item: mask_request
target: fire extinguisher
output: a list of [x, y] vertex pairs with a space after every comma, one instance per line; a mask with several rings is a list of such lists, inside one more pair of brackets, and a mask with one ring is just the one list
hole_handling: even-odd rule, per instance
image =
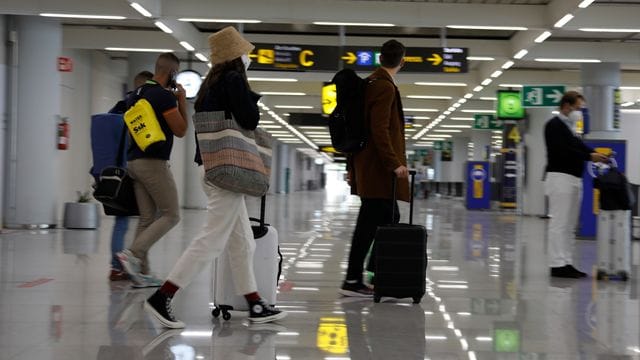
[[66, 117], [62, 118], [57, 127], [57, 148], [60, 150], [67, 150], [69, 146], [69, 124]]

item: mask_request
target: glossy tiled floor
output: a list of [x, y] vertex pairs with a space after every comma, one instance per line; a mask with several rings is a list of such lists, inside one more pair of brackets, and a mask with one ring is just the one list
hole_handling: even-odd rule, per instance
[[[335, 290], [341, 281], [358, 202], [335, 188], [332, 192], [301, 193], [269, 197], [269, 221], [278, 228], [285, 263], [278, 305], [291, 314], [278, 325], [248, 326], [245, 314], [235, 314], [229, 322], [210, 320], [210, 269], [205, 270], [190, 287], [175, 299], [175, 313], [189, 325], [186, 330], [164, 331], [142, 311], [141, 303], [153, 290], [132, 290], [127, 283], [109, 283], [106, 279], [111, 221], [105, 218], [100, 231], [15, 231], [0, 235], [0, 359], [104, 359], [218, 359], [328, 359], [640, 359], [640, 315], [638, 267], [633, 265], [633, 280], [626, 284], [594, 282], [591, 278], [583, 280], [549, 280], [545, 263], [545, 220], [503, 213], [466, 211], [459, 200], [433, 199], [418, 201], [416, 220], [428, 227], [430, 260], [428, 274], [428, 292], [419, 306], [406, 299], [375, 304], [369, 300], [340, 299]], [[182, 250], [199, 229], [204, 217], [202, 211], [185, 211], [182, 223], [152, 249], [152, 269], [162, 276], [167, 274]], [[594, 261], [595, 244], [586, 240], [577, 242], [578, 267], [589, 270]], [[634, 265], [638, 259], [637, 247], [634, 243]]]

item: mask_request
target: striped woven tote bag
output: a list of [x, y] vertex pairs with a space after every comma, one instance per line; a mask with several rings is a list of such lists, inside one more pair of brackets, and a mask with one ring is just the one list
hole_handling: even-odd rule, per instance
[[212, 112], [198, 112], [194, 114], [193, 119], [199, 147], [205, 171], [205, 182], [222, 189], [257, 197], [263, 196], [268, 191], [270, 178], [272, 151], [272, 141], [270, 135], [262, 129], [248, 130], [241, 128], [234, 119], [225, 119], [225, 111], [214, 111]]

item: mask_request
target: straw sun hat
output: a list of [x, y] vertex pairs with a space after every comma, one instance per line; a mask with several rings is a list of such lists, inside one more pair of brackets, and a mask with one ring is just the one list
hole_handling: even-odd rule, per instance
[[253, 44], [244, 39], [238, 31], [234, 27], [229, 26], [213, 34], [208, 37], [209, 45], [211, 50], [210, 57], [212, 65], [215, 65], [236, 59], [242, 55], [250, 52], [255, 48]]

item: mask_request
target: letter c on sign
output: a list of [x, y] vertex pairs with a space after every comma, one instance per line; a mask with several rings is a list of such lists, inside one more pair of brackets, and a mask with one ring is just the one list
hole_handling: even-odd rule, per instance
[[310, 67], [314, 65], [314, 62], [310, 60], [307, 60], [307, 56], [312, 56], [314, 55], [313, 51], [309, 50], [304, 50], [300, 52], [299, 59], [301, 65], [305, 67]]

